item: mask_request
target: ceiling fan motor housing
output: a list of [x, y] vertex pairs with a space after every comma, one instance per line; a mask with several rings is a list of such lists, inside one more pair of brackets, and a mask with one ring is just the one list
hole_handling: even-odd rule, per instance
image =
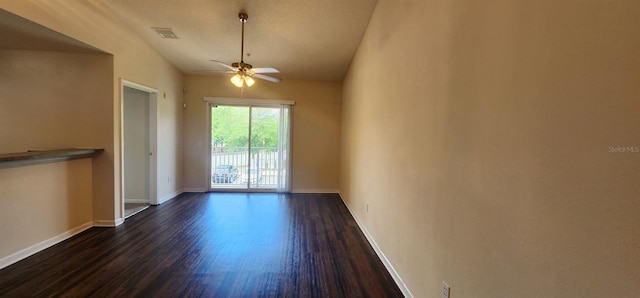
[[247, 63], [241, 62], [235, 62], [231, 64], [233, 65], [231, 66], [241, 69], [251, 69], [252, 67], [252, 65]]

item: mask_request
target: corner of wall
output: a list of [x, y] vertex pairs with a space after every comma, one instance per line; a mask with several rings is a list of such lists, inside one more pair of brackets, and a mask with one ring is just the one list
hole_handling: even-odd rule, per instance
[[382, 251], [374, 239], [363, 224], [352, 210], [347, 202], [344, 197], [342, 193], [338, 192], [338, 194], [345, 205], [356, 222], [358, 226], [372, 247], [387, 270], [390, 274], [397, 285], [402, 292], [405, 297], [413, 297], [409, 289], [404, 282], [389, 260]]

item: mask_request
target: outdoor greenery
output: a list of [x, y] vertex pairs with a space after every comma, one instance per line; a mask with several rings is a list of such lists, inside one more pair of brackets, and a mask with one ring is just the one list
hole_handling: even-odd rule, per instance
[[[248, 145], [249, 123], [249, 107], [219, 106], [212, 109], [212, 141], [214, 146], [229, 147], [245, 147]], [[270, 108], [254, 107], [251, 111], [252, 123], [251, 127], [252, 141], [252, 147], [278, 147], [278, 134], [279, 110]]]

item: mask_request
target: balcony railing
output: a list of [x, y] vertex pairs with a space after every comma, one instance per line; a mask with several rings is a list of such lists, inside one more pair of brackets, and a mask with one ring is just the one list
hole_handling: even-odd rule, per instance
[[211, 158], [211, 188], [245, 188], [250, 182], [250, 188], [277, 188], [279, 182], [278, 178], [285, 175], [279, 175], [281, 165], [280, 160], [280, 154], [277, 147], [252, 147], [251, 152], [245, 147], [212, 147]]

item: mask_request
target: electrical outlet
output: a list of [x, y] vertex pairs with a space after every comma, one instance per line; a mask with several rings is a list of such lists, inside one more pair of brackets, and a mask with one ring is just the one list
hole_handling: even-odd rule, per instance
[[442, 298], [450, 298], [450, 288], [443, 280], [442, 285]]
[[369, 204], [367, 201], [366, 206], [366, 212], [370, 211], [369, 210]]

